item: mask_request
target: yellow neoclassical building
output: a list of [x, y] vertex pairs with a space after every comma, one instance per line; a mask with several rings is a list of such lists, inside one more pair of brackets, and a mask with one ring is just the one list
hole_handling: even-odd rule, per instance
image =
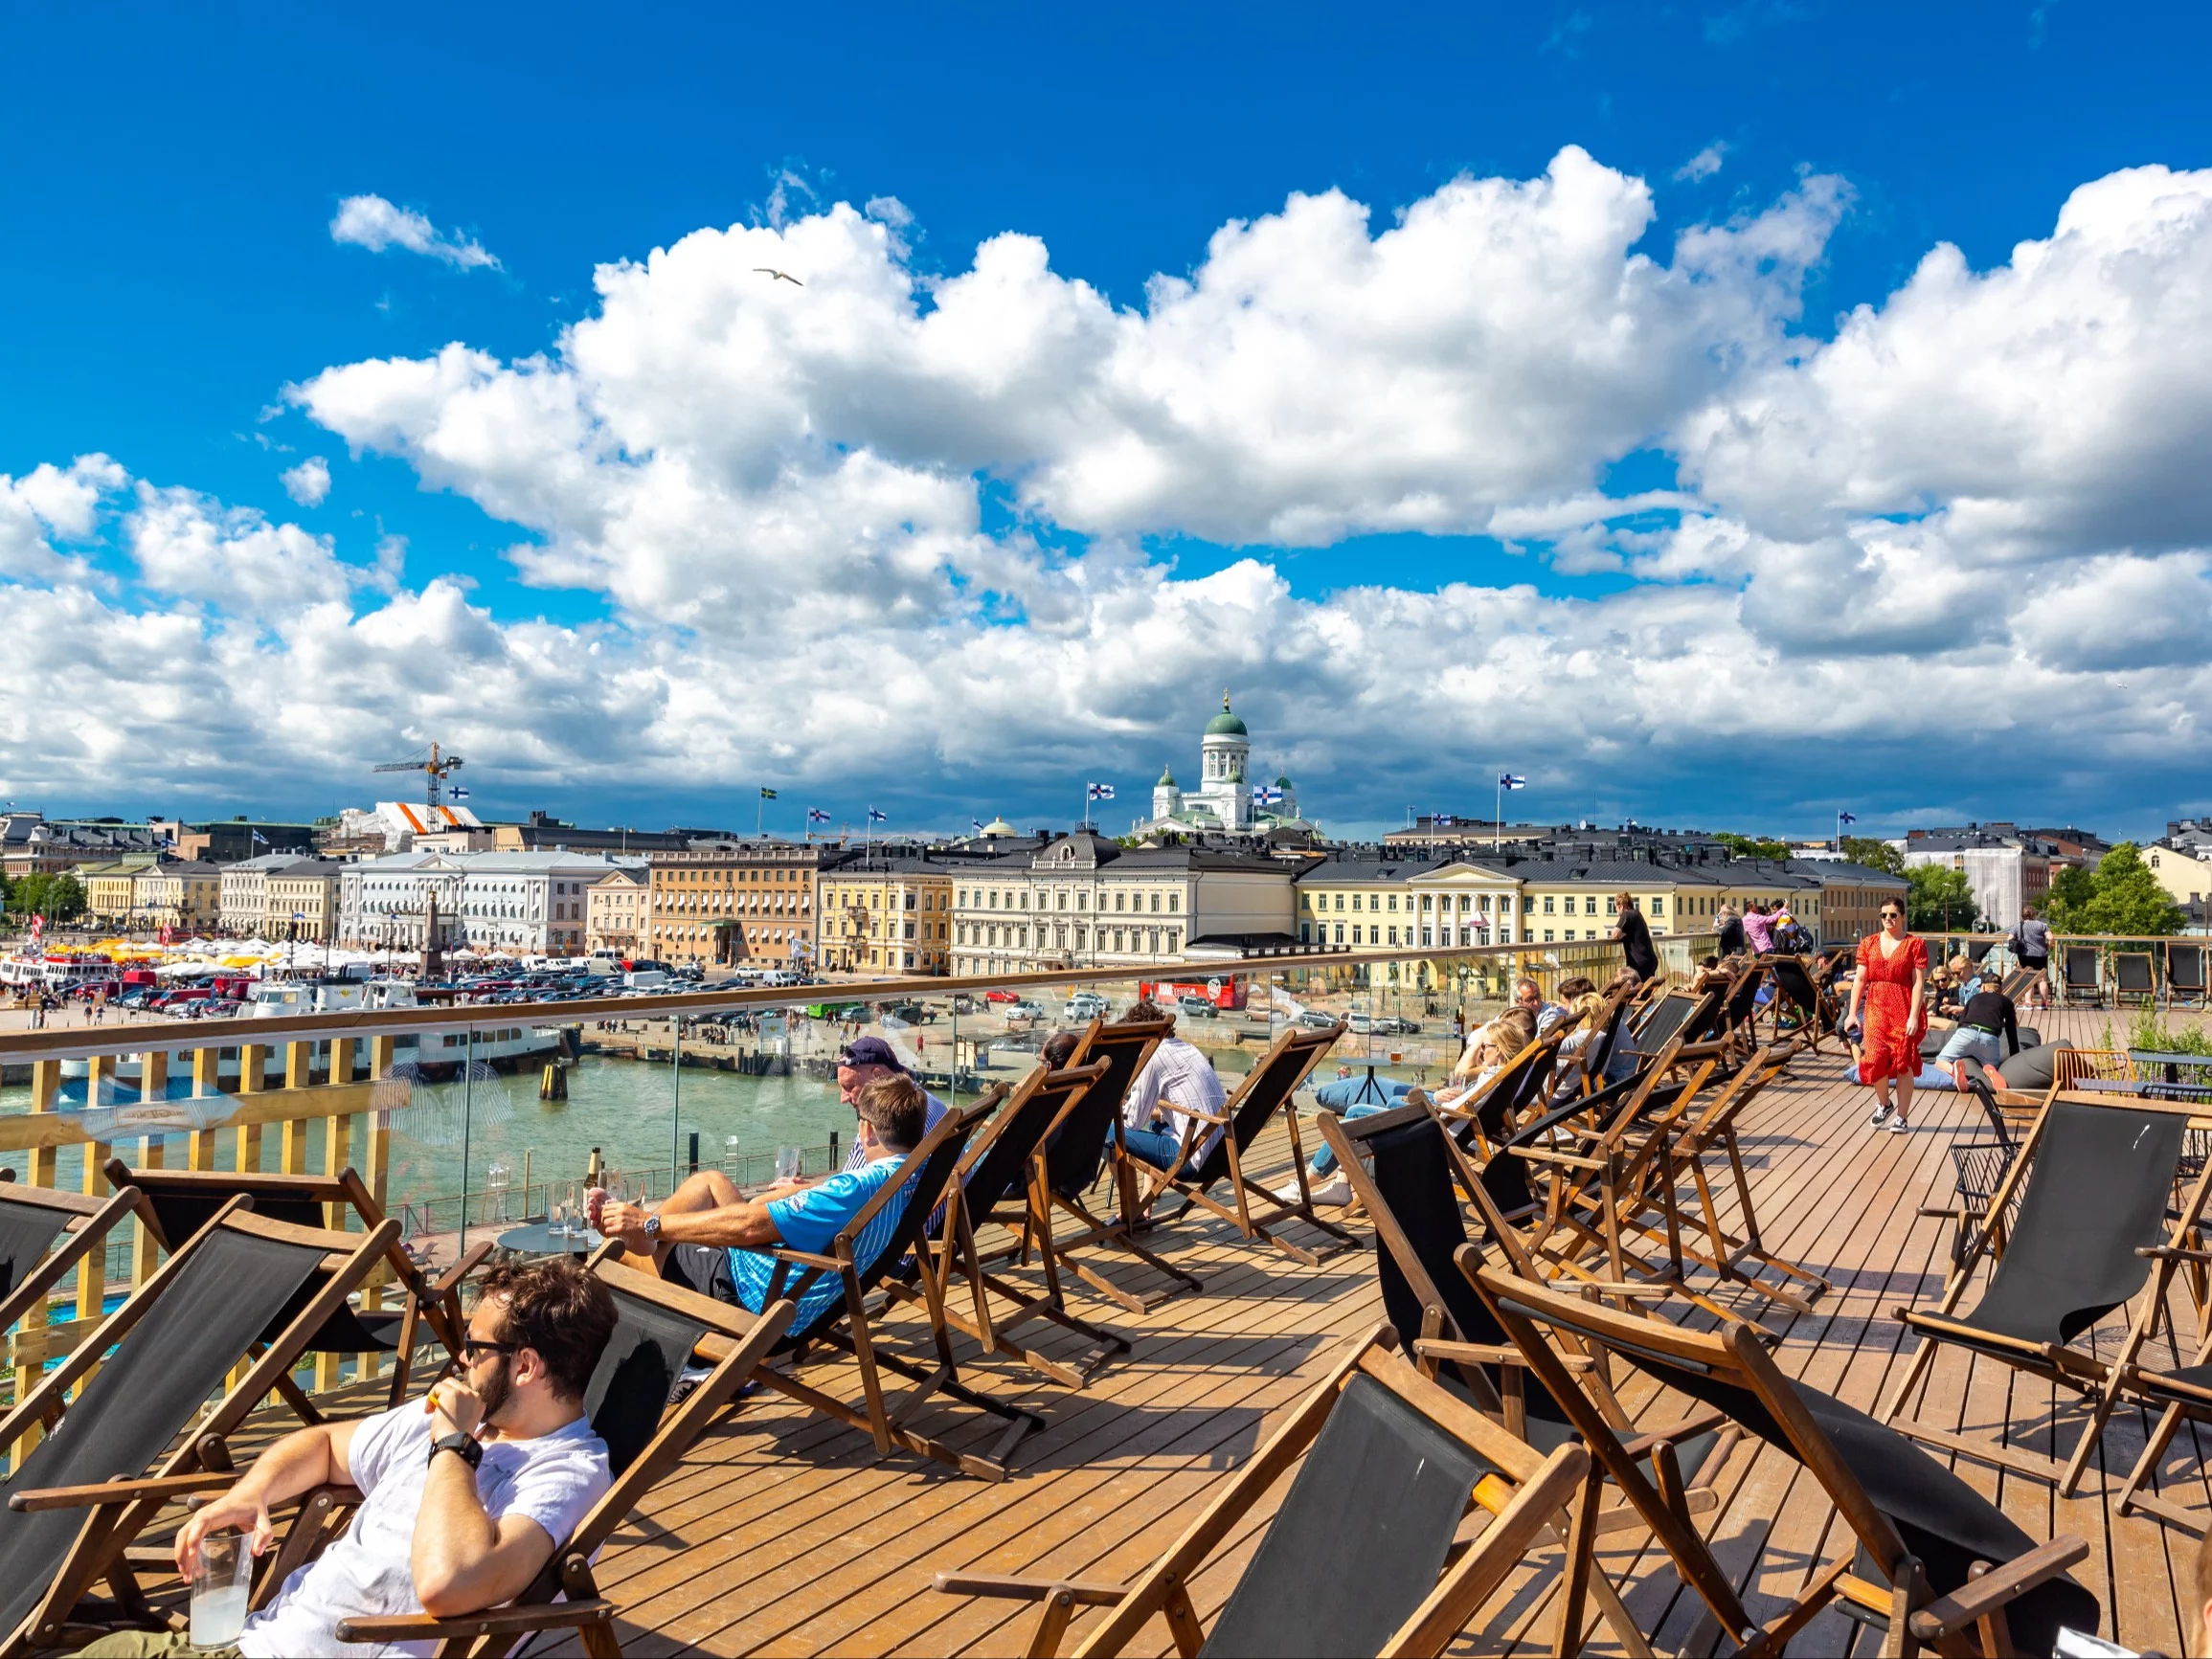
[[874, 856], [818, 872], [816, 884], [821, 967], [830, 971], [942, 975], [950, 972], [953, 902], [953, 868], [922, 856]]

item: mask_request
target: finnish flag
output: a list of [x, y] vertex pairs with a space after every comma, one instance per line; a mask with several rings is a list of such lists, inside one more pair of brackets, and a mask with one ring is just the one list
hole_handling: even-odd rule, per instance
[[1088, 787], [1088, 797], [1093, 800], [1113, 800], [1115, 796], [1115, 789], [1113, 785], [1105, 783], [1090, 783]]
[[1526, 777], [1502, 773], [1499, 780], [1499, 787], [1507, 791], [1519, 789], [1526, 786]]

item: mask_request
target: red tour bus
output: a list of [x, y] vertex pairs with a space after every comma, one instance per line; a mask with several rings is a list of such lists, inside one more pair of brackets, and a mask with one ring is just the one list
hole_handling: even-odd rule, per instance
[[1244, 1009], [1247, 1001], [1246, 987], [1240, 979], [1226, 975], [1191, 980], [1176, 981], [1139, 982], [1139, 995], [1151, 1000], [1165, 1011], [1172, 1011], [1175, 1003], [1185, 997], [1196, 997], [1208, 1002], [1223, 1013]]

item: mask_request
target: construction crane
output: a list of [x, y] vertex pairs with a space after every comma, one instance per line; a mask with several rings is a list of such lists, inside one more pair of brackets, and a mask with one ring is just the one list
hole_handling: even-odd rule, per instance
[[[426, 776], [426, 802], [435, 817], [447, 777], [465, 764], [458, 754], [441, 754], [440, 747], [435, 741], [430, 747], [427, 760], [418, 757], [410, 761], [378, 765], [372, 769], [377, 773], [419, 772]], [[453, 793], [458, 796], [465, 795], [465, 791], [456, 788]]]

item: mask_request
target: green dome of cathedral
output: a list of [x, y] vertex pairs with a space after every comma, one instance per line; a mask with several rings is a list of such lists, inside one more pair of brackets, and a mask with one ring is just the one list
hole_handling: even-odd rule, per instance
[[1205, 729], [1205, 736], [1229, 735], [1242, 737], [1248, 735], [1248, 729], [1244, 722], [1230, 711], [1229, 695], [1225, 690], [1222, 712], [1210, 720]]

